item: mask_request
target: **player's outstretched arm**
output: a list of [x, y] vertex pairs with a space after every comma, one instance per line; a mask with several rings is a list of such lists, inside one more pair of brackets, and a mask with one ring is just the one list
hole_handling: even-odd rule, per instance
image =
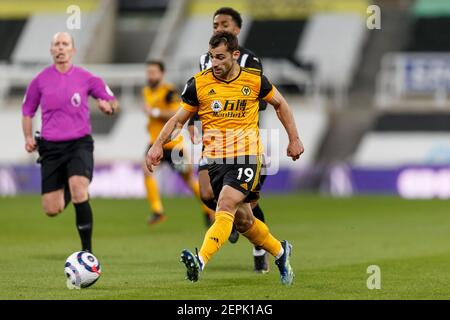
[[27, 116], [23, 116], [22, 119], [22, 127], [25, 140], [25, 147], [26, 151], [30, 153], [36, 150], [37, 146], [36, 147], [36, 142], [33, 136], [32, 131], [32, 118]]
[[183, 108], [179, 108], [175, 115], [168, 120], [162, 129], [156, 140], [153, 142], [152, 146], [149, 150], [146, 157], [146, 165], [149, 171], [153, 173], [153, 167], [159, 164], [161, 159], [163, 155], [163, 145], [171, 139], [172, 135], [179, 127], [184, 125], [189, 118], [194, 114], [188, 111]]
[[294, 117], [292, 111], [284, 97], [280, 93], [275, 87], [275, 92], [271, 100], [267, 101], [275, 108], [277, 115], [284, 127], [287, 133], [289, 140], [287, 151], [287, 156], [292, 158], [294, 161], [297, 160], [304, 151], [303, 144], [299, 137]]

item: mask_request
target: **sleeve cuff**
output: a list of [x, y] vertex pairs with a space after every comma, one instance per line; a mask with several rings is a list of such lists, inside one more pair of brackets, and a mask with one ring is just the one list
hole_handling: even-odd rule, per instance
[[23, 110], [22, 112], [22, 116], [33, 118], [35, 116], [35, 112], [30, 111], [26, 110]]
[[183, 102], [181, 102], [181, 104], [182, 108], [189, 112], [197, 112], [198, 108], [199, 107], [192, 106]]
[[264, 97], [261, 99], [267, 102], [271, 100], [273, 97], [275, 93], [275, 87], [276, 86], [272, 85], [272, 88], [270, 92]]

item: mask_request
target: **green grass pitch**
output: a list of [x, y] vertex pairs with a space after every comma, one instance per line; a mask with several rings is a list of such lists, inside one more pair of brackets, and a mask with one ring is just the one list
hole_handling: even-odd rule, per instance
[[[93, 287], [81, 290], [68, 290], [65, 285], [64, 266], [65, 259], [80, 246], [75, 224], [74, 211], [72, 205], [57, 218], [47, 218], [40, 210], [40, 199], [37, 195], [0, 199], [0, 299], [250, 299], [289, 300], [312, 299], [450, 299], [450, 202], [442, 200], [404, 200], [393, 197], [362, 197], [338, 199], [303, 194], [299, 195], [266, 196], [260, 201], [271, 231], [279, 239], [287, 239], [294, 245], [292, 262], [296, 275], [294, 286], [285, 287], [280, 284], [278, 272], [272, 258], [270, 273], [262, 275], [254, 274], [250, 243], [243, 237], [235, 244], [226, 243], [210, 262], [197, 284], [185, 280], [185, 268], [178, 260], [182, 248], [194, 249], [201, 246], [205, 229], [198, 203], [192, 198], [165, 198], [163, 202], [169, 219], [161, 224], [150, 228], [146, 224], [148, 210], [145, 199], [121, 200], [95, 199], [91, 201], [94, 212], [94, 252], [102, 264], [102, 277]], [[368, 290], [367, 285], [369, 265], [378, 265], [381, 271], [381, 289]]]

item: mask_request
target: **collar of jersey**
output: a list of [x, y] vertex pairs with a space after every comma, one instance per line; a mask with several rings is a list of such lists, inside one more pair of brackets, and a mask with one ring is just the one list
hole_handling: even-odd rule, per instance
[[63, 76], [66, 75], [70, 75], [74, 69], [74, 64], [72, 64], [70, 68], [64, 73], [59, 72], [58, 69], [57, 69], [55, 64], [53, 64], [53, 70], [58, 74]]
[[239, 71], [238, 75], [234, 78], [230, 80], [224, 80], [217, 77], [215, 75], [213, 71], [214, 70], [211, 70], [214, 77], [219, 81], [224, 82], [228, 84], [234, 81], [239, 78], [240, 75], [242, 71], [242, 67], [240, 65], [239, 67]]

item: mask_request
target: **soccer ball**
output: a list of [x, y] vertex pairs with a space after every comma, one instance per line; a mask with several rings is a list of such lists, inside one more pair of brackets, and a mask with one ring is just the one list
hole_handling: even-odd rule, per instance
[[84, 251], [79, 251], [72, 254], [66, 259], [64, 271], [67, 278], [67, 287], [70, 289], [79, 289], [88, 287], [94, 284], [99, 278], [101, 274], [101, 269], [100, 264], [97, 258], [91, 253]]

